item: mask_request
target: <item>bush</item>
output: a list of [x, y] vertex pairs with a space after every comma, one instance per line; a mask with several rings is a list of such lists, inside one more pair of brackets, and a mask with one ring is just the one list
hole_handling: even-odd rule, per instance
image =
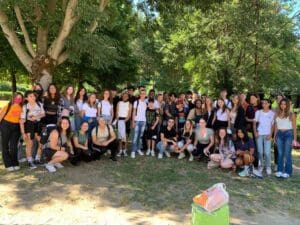
[[[0, 92], [10, 92], [11, 90], [11, 83], [7, 82], [3, 82], [1, 83], [0, 84]], [[21, 92], [25, 92], [27, 90], [31, 88], [28, 85], [24, 84], [19, 84], [21, 85], [17, 85], [17, 90]]]
[[7, 100], [11, 99], [12, 96], [12, 92], [10, 91], [1, 91], [0, 94], [0, 100]]

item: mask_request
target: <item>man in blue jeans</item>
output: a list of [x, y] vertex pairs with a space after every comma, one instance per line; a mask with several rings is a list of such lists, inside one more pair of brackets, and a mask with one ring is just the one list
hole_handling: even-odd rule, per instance
[[139, 99], [134, 102], [133, 106], [132, 123], [132, 127], [134, 130], [131, 153], [131, 158], [135, 158], [135, 155], [137, 151], [141, 156], [145, 154], [141, 151], [141, 138], [143, 135], [145, 129], [146, 123], [146, 111], [147, 107], [146, 98], [146, 94], [145, 90], [141, 90]]

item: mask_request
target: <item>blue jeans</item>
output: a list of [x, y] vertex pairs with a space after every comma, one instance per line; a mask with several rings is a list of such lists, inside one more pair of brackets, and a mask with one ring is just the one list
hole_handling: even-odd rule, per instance
[[278, 166], [277, 171], [280, 172], [286, 173], [290, 175], [291, 175], [293, 171], [292, 164], [292, 142], [294, 138], [293, 134], [293, 130], [282, 131], [278, 130], [275, 138], [276, 138], [277, 147], [278, 151]]
[[132, 143], [132, 147], [131, 152], [136, 152], [136, 151], [141, 149], [141, 143], [142, 143], [141, 139], [143, 135], [146, 125], [146, 121], [135, 121], [136, 125], [134, 131], [133, 139]]
[[173, 145], [167, 145], [165, 146], [162, 141], [161, 141], [157, 143], [157, 147], [159, 151], [160, 154], [163, 154], [165, 150], [166, 151], [171, 152], [174, 148], [173, 149]]
[[265, 164], [266, 168], [271, 168], [271, 139], [268, 140], [267, 137], [269, 135], [259, 135], [257, 139], [256, 140], [257, 147], [258, 153], [259, 165], [259, 169], [263, 170], [264, 160], [264, 156], [266, 163]]

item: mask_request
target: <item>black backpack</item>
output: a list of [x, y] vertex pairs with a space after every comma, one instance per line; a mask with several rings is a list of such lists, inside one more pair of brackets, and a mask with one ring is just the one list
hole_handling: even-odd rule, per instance
[[54, 124], [49, 124], [47, 125], [45, 126], [47, 127], [44, 127], [41, 133], [41, 137], [40, 142], [42, 145], [45, 145], [48, 141], [50, 134], [53, 130], [57, 129], [57, 126]]

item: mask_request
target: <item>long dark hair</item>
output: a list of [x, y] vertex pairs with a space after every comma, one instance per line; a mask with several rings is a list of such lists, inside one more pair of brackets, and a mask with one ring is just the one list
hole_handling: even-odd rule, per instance
[[62, 130], [61, 123], [62, 125], [62, 120], [67, 120], [69, 123], [69, 127], [66, 131], [67, 140], [68, 139], [72, 138], [71, 137], [71, 123], [69, 117], [63, 116], [59, 119], [57, 128], [60, 134], [61, 132], [62, 134]]
[[75, 98], [75, 103], [77, 103], [77, 102], [80, 98], [80, 92], [81, 90], [85, 90], [85, 94], [83, 96], [83, 102], [86, 102], [88, 100], [87, 91], [85, 87], [80, 87], [77, 92]]
[[94, 95], [96, 99], [96, 93], [91, 93], [88, 98], [87, 103], [91, 109], [92, 107], [97, 108], [97, 103], [96, 105], [97, 102], [97, 98], [95, 101], [93, 105], [92, 104], [90, 100], [91, 96]]
[[218, 129], [216, 137], [216, 144], [217, 144], [219, 145], [221, 141], [220, 135], [219, 134], [221, 130], [224, 130], [226, 134], [224, 138], [224, 147], [228, 147], [229, 145], [229, 141], [230, 143], [231, 139], [227, 132], [227, 128], [223, 127], [222, 127]]
[[217, 112], [220, 108], [218, 104], [219, 99], [220, 101], [224, 101], [222, 102], [224, 103], [222, 109], [221, 107], [222, 113], [224, 113], [226, 109], [226, 105], [224, 99], [220, 98], [217, 99], [216, 108]]
[[[47, 91], [47, 95], [46, 98], [50, 100], [54, 100], [56, 104], [57, 103], [58, 104], [60, 100], [61, 96], [57, 87], [54, 83], [50, 83], [52, 84], [49, 84]], [[56, 91], [54, 98], [53, 99], [50, 93], [50, 88], [51, 86], [55, 87]]]
[[[237, 129], [236, 133], [238, 143], [239, 142], [248, 142], [249, 140], [249, 138], [248, 133], [246, 129], [238, 128], [240, 129]], [[238, 132], [241, 131], [243, 133], [244, 137], [242, 140], [238, 135]]]

